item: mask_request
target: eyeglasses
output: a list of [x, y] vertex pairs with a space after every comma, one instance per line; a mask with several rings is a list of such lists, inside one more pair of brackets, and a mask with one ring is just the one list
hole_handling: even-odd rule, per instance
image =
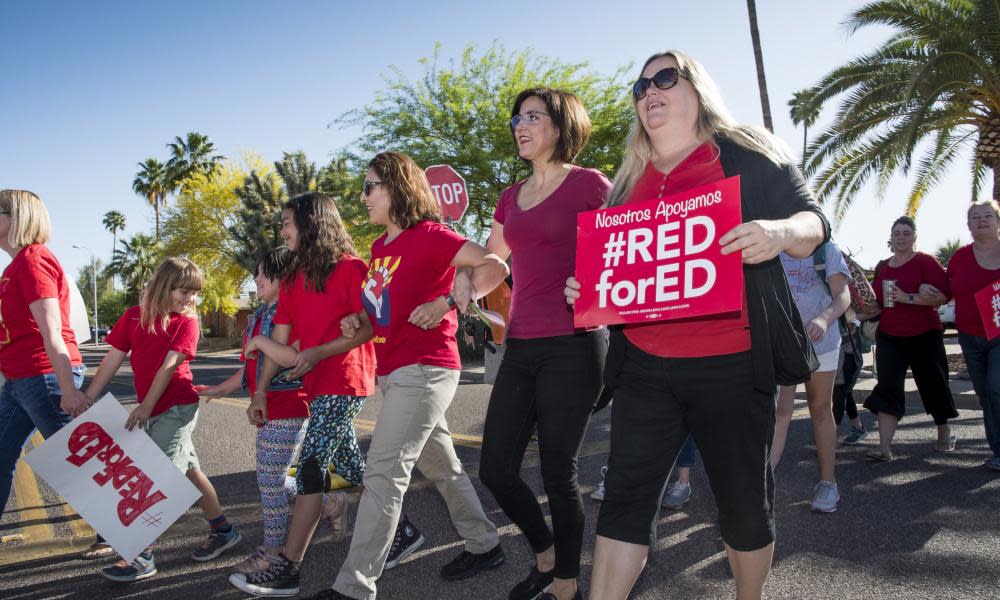
[[634, 102], [637, 102], [644, 97], [651, 84], [655, 84], [658, 89], [663, 90], [667, 90], [675, 86], [681, 77], [688, 78], [675, 67], [668, 67], [659, 71], [649, 78], [645, 77], [639, 77], [632, 87]]
[[512, 116], [510, 120], [511, 128], [515, 129], [523, 120], [526, 126], [531, 126], [537, 124], [540, 120], [542, 116], [551, 116], [546, 113], [539, 111], [529, 111], [525, 113]]
[[0, 215], [11, 215], [11, 213], [10, 211], [0, 210]]
[[378, 185], [384, 185], [384, 182], [380, 181], [365, 181], [363, 185], [363, 194], [366, 198], [370, 195], [373, 188]]

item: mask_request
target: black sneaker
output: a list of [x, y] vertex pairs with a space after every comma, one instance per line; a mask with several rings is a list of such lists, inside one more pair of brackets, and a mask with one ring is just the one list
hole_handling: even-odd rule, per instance
[[356, 600], [329, 588], [310, 597], [310, 600]]
[[442, 567], [441, 576], [447, 580], [460, 580], [472, 577], [481, 571], [496, 568], [505, 563], [505, 556], [501, 547], [498, 543], [494, 548], [484, 553], [476, 554], [464, 551], [453, 560]]
[[543, 573], [539, 571], [536, 564], [531, 570], [527, 578], [515, 586], [510, 592], [508, 596], [509, 600], [534, 600], [540, 596], [543, 592], [547, 591], [554, 578], [554, 569]]
[[[538, 597], [538, 600], [557, 600], [555, 595], [549, 593], [545, 593]], [[583, 600], [582, 592], [578, 589], [574, 595], [571, 600]]]
[[244, 592], [255, 596], [272, 597], [284, 597], [297, 595], [299, 591], [299, 565], [279, 556], [279, 560], [271, 564], [266, 570], [251, 574], [237, 573], [230, 575], [229, 582], [234, 586]]
[[395, 533], [384, 568], [385, 571], [394, 568], [405, 558], [421, 547], [424, 543], [425, 539], [418, 529], [409, 522], [408, 518], [405, 515], [397, 527]]

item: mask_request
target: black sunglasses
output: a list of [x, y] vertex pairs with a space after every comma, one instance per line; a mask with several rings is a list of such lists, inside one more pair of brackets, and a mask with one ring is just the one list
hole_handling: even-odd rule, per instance
[[365, 181], [363, 185], [363, 194], [366, 198], [370, 195], [371, 191], [375, 186], [385, 184], [381, 181]]
[[672, 88], [676, 85], [680, 77], [688, 78], [675, 67], [667, 67], [659, 71], [649, 78], [645, 77], [641, 77], [632, 85], [632, 90], [634, 101], [637, 102], [645, 96], [651, 84], [655, 84], [658, 89], [665, 90]]

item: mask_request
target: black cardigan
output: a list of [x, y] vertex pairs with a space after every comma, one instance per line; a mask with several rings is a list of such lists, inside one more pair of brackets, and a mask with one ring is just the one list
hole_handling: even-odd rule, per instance
[[[751, 339], [751, 357], [754, 368], [754, 388], [764, 393], [773, 394], [777, 385], [795, 385], [809, 380], [811, 372], [818, 368], [818, 361], [789, 288], [780, 258], [776, 257], [760, 264], [743, 266]], [[741, 204], [743, 221], [784, 219], [803, 211], [813, 212], [821, 219], [824, 229], [824, 242], [830, 238], [830, 226], [797, 167], [792, 164], [776, 165], [763, 155], [749, 150], [722, 137], [717, 137], [716, 142], [720, 150], [720, 161], [726, 177], [741, 175]], [[620, 327], [613, 327], [605, 374], [605, 385], [614, 388], [625, 353], [624, 336]]]

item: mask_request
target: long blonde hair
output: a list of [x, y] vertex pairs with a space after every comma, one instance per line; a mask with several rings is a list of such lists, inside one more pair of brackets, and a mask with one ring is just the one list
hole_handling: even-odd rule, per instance
[[[204, 284], [204, 278], [201, 269], [194, 263], [186, 258], [168, 257], [156, 268], [149, 283], [144, 289], [140, 305], [141, 315], [141, 325], [152, 333], [156, 333], [156, 325], [159, 324], [164, 331], [169, 324], [172, 305], [171, 294], [174, 289], [201, 291]], [[185, 311], [185, 315], [197, 319], [197, 312], [192, 305]]]
[[[761, 153], [777, 165], [789, 164], [793, 160], [786, 145], [772, 134], [764, 129], [755, 126], [738, 124], [729, 112], [715, 83], [700, 64], [684, 52], [676, 50], [670, 50], [656, 54], [647, 59], [639, 73], [642, 73], [651, 62], [663, 57], [671, 57], [676, 60], [680, 73], [690, 82], [698, 98], [699, 110], [697, 133], [699, 139], [714, 141], [715, 136], [725, 137], [734, 143], [751, 151]], [[613, 181], [613, 186], [608, 195], [608, 206], [623, 204], [654, 154], [650, 138], [636, 115], [627, 139], [625, 158]]]
[[35, 243], [46, 243], [51, 237], [51, 221], [47, 210], [41, 199], [31, 191], [6, 189], [0, 191], [0, 209], [9, 213], [11, 223], [7, 243], [12, 248], [19, 248]]

